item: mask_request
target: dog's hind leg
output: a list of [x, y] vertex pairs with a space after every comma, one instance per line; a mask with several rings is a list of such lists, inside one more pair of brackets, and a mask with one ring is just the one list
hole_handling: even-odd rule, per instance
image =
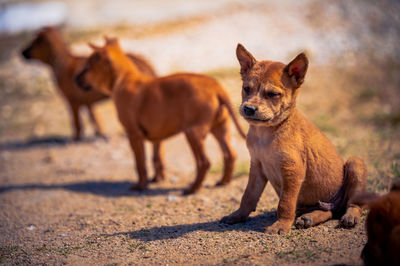
[[205, 177], [207, 171], [210, 167], [210, 163], [205, 153], [204, 145], [204, 141], [207, 131], [201, 127], [193, 128], [186, 131], [185, 134], [191, 148], [196, 162], [197, 172], [196, 178], [194, 183], [187, 189], [184, 192], [185, 195], [192, 194], [196, 192], [200, 187]]
[[146, 166], [145, 157], [144, 141], [139, 137], [135, 135], [128, 135], [129, 139], [132, 150], [135, 157], [136, 165], [137, 172], [139, 177], [139, 181], [138, 184], [131, 186], [130, 190], [142, 190], [147, 188], [148, 183]]
[[331, 211], [319, 210], [314, 210], [314, 211], [307, 213], [304, 214], [300, 216], [296, 219], [295, 224], [296, 228], [308, 228], [317, 225], [326, 221], [332, 218], [333, 215]]
[[216, 184], [218, 186], [228, 184], [231, 180], [234, 168], [234, 164], [237, 156], [233, 149], [231, 148], [230, 143], [229, 125], [227, 120], [225, 120], [218, 124], [211, 129], [212, 133], [216, 139], [222, 151], [223, 155], [224, 164], [223, 175], [222, 179]]
[[96, 116], [93, 110], [93, 106], [90, 104], [88, 104], [87, 107], [89, 115], [90, 120], [93, 126], [95, 131], [95, 135], [98, 137], [105, 139], [107, 139], [106, 135], [105, 135], [101, 125]]
[[155, 175], [153, 179], [152, 178], [152, 182], [157, 182], [165, 179], [164, 171], [163, 154], [164, 156], [163, 147], [161, 144], [161, 142], [157, 141], [159, 142], [153, 142], [153, 163]]
[[81, 131], [82, 127], [81, 124], [80, 113], [79, 115], [80, 105], [78, 104], [74, 104], [70, 102], [69, 101], [69, 105], [72, 117], [72, 122], [74, 129], [74, 140], [77, 141], [81, 139]]
[[350, 157], [346, 162], [344, 167], [345, 193], [343, 198], [347, 204], [346, 209], [346, 213], [341, 217], [340, 221], [340, 225], [346, 227], [352, 227], [356, 225], [359, 221], [360, 216], [362, 212], [362, 207], [352, 203], [351, 200], [356, 195], [364, 192], [366, 188], [366, 182], [367, 172], [366, 167], [363, 161], [359, 158], [355, 157]]

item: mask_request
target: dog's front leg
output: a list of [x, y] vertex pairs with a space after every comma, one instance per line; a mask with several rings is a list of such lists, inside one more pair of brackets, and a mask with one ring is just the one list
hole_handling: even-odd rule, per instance
[[267, 183], [267, 179], [262, 172], [261, 166], [261, 162], [252, 162], [250, 166], [250, 170], [249, 179], [246, 189], [242, 198], [241, 203], [239, 209], [234, 212], [228, 216], [223, 217], [221, 221], [222, 223], [232, 224], [245, 221], [251, 212], [255, 211], [257, 204], [262, 193]]
[[284, 234], [289, 233], [291, 226], [293, 223], [296, 216], [296, 209], [297, 201], [301, 186], [304, 180], [305, 176], [305, 171], [303, 167], [292, 166], [289, 168], [282, 168], [282, 187], [280, 193], [280, 198], [277, 211], [278, 219], [275, 223], [270, 226], [266, 228], [266, 232], [270, 234]]
[[135, 157], [136, 165], [137, 172], [139, 177], [139, 182], [135, 185], [131, 186], [130, 190], [142, 190], [147, 188], [148, 183], [146, 167], [145, 162], [144, 140], [139, 136], [131, 134], [130, 136], [129, 134], [129, 139], [132, 150]]
[[78, 104], [73, 103], [69, 101], [69, 105], [71, 113], [72, 118], [72, 122], [74, 129], [74, 141], [79, 141], [81, 138], [81, 133], [82, 127], [80, 115], [79, 111], [80, 109], [80, 105]]

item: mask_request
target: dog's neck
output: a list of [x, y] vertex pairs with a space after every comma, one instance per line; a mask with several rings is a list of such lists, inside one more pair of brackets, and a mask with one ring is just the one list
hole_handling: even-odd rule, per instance
[[52, 45], [51, 47], [48, 64], [53, 68], [56, 73], [61, 73], [67, 70], [74, 59], [74, 57], [71, 53], [67, 45], [61, 40], [53, 40]]
[[[110, 57], [112, 64], [112, 76], [113, 82], [112, 94], [114, 95], [119, 93], [123, 90], [138, 90], [141, 84], [152, 78], [146, 75], [143, 75], [129, 57], [125, 55], [122, 51], [118, 51], [118, 53], [110, 53]], [[127, 84], [131, 85], [128, 87], [125, 85]]]

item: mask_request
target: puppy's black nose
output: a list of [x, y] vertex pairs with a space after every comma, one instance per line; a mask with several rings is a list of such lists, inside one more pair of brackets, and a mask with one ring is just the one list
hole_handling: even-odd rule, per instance
[[75, 82], [78, 86], [79, 87], [83, 90], [86, 91], [88, 91], [92, 88], [87, 84], [85, 83], [84, 78], [85, 71], [82, 71], [82, 72], [75, 76]]
[[257, 111], [257, 107], [251, 106], [246, 106], [248, 105], [244, 106], [243, 110], [245, 115], [249, 116], [253, 116], [256, 112]]
[[30, 59], [29, 51], [30, 50], [26, 49], [22, 51], [22, 54], [25, 59]]

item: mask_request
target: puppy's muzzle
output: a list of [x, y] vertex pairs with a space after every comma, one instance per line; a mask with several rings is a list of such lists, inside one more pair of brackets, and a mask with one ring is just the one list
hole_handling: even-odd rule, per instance
[[28, 48], [26, 49], [21, 52], [22, 56], [26, 59], [30, 59], [31, 58], [30, 53], [30, 49]]
[[251, 116], [255, 115], [256, 111], [257, 111], [257, 107], [246, 105], [243, 108], [243, 112], [245, 115], [250, 117]]
[[90, 91], [91, 90], [91, 86], [85, 82], [84, 77], [84, 76], [86, 72], [86, 70], [84, 70], [76, 76], [75, 77], [75, 83], [82, 89], [86, 91]]

